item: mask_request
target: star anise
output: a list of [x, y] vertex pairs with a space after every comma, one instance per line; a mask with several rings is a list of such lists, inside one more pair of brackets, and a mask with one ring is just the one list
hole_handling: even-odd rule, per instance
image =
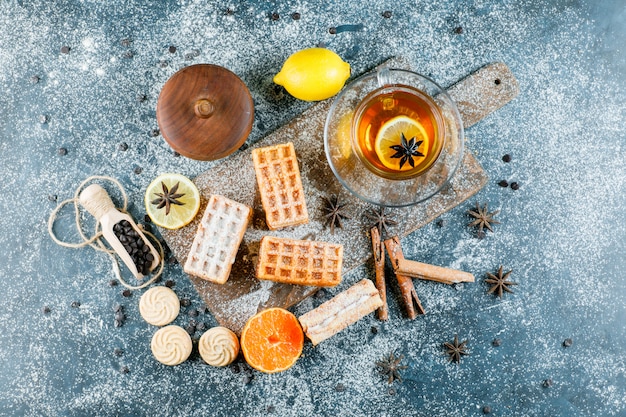
[[401, 133], [401, 145], [393, 145], [389, 147], [397, 152], [390, 157], [393, 158], [401, 158], [399, 168], [401, 169], [407, 161], [411, 167], [415, 167], [414, 159], [412, 158], [417, 157], [423, 156], [425, 155], [418, 151], [419, 146], [423, 143], [424, 140], [416, 141], [416, 137], [414, 137], [407, 141], [407, 140], [403, 133]]
[[463, 355], [468, 355], [466, 348], [467, 340], [465, 340], [459, 344], [458, 335], [455, 335], [453, 343], [447, 342], [444, 343], [444, 347], [446, 348], [446, 354], [449, 355], [449, 362], [453, 362], [460, 363], [461, 357]]
[[396, 226], [398, 223], [394, 220], [393, 216], [390, 212], [386, 211], [385, 207], [381, 207], [377, 210], [373, 209], [369, 209], [365, 214], [368, 219], [374, 222], [374, 226], [377, 227], [381, 238], [383, 238], [387, 235], [389, 226]]
[[513, 293], [512, 289], [508, 287], [518, 284], [516, 282], [508, 281], [509, 277], [512, 272], [512, 270], [506, 273], [503, 273], [503, 268], [504, 267], [500, 266], [496, 276], [495, 274], [487, 273], [488, 278], [485, 281], [485, 282], [492, 285], [488, 291], [488, 295], [493, 293], [502, 298], [504, 292]]
[[402, 379], [399, 371], [409, 368], [405, 365], [400, 365], [400, 363], [403, 359], [405, 355], [399, 355], [397, 358], [393, 352], [386, 357], [382, 360], [376, 362], [376, 367], [377, 365], [380, 374], [386, 377], [389, 384], [391, 384], [396, 380], [402, 383]]
[[339, 199], [337, 195], [332, 195], [330, 198], [322, 197], [325, 202], [325, 205], [323, 209], [325, 213], [324, 216], [326, 218], [325, 227], [330, 226], [330, 231], [333, 235], [335, 227], [343, 228], [342, 220], [350, 219], [350, 217], [345, 214], [345, 207], [347, 203], [340, 204]]
[[478, 226], [478, 236], [483, 238], [484, 234], [484, 228], [488, 229], [489, 231], [493, 232], [491, 225], [494, 224], [500, 224], [500, 222], [492, 218], [499, 213], [499, 210], [489, 213], [488, 210], [488, 206], [487, 202], [482, 209], [477, 201], [476, 206], [476, 210], [469, 210], [468, 213], [476, 219], [468, 224], [468, 227]]
[[151, 201], [151, 205], [156, 205], [158, 210], [165, 207], [166, 211], [165, 215], [169, 215], [170, 209], [172, 204], [178, 205], [182, 205], [186, 204], [178, 200], [186, 194], [182, 193], [176, 193], [179, 186], [179, 181], [170, 189], [166, 186], [164, 182], [161, 182], [163, 193], [153, 193], [159, 197]]

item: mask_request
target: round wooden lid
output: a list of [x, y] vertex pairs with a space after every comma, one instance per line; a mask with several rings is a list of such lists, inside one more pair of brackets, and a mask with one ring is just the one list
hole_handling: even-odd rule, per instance
[[213, 160], [225, 157], [239, 148], [245, 141], [251, 131], [254, 118], [254, 107], [252, 98], [246, 85], [232, 72], [223, 67], [209, 64], [199, 64], [184, 68], [176, 73], [165, 83], [158, 98], [156, 116], [161, 133], [170, 146], [181, 155], [198, 160]]

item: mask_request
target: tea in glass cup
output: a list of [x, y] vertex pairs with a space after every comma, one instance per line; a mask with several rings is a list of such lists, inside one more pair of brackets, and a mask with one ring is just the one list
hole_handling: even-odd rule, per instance
[[441, 112], [433, 99], [418, 89], [404, 85], [387, 85], [368, 94], [357, 108], [352, 121], [352, 141], [354, 149], [364, 165], [375, 174], [393, 180], [399, 180], [417, 177], [427, 171], [437, 159], [441, 152], [445, 136], [445, 123]]

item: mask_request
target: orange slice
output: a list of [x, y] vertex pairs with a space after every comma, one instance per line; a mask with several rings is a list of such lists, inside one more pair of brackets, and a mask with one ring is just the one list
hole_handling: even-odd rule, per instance
[[[392, 155], [396, 154], [396, 150], [392, 149], [391, 146], [400, 145], [402, 134], [408, 141], [414, 138], [416, 142], [423, 141], [418, 150], [421, 154], [428, 155], [430, 144], [428, 135], [421, 123], [405, 115], [401, 115], [387, 121], [380, 129], [375, 140], [375, 151], [381, 162], [385, 167], [399, 171], [404, 171], [413, 169], [409, 163], [405, 163], [400, 169], [400, 158], [392, 158]], [[426, 156], [413, 156], [415, 166], [419, 165]]]
[[296, 317], [287, 310], [280, 308], [270, 308], [259, 313], [248, 320], [242, 332], [240, 343], [243, 354], [248, 364], [259, 371], [267, 373], [274, 373], [283, 371], [291, 367], [301, 355], [304, 341], [303, 331]]

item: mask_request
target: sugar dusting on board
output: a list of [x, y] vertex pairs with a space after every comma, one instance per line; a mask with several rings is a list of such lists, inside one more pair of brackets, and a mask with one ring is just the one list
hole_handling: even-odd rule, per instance
[[[349, 3], [330, 5], [295, 0], [272, 7], [242, 3], [167, 2], [161, 8], [130, 4], [34, 2], [26, 6], [4, 2], [0, 7], [0, 105], [4, 111], [0, 125], [3, 185], [13, 196], [0, 202], [0, 227], [5, 259], [0, 274], [6, 299], [0, 317], [1, 414], [6, 415], [218, 415], [476, 415], [489, 404], [497, 415], [622, 415], [626, 404], [623, 313], [625, 288], [622, 266], [610, 262], [625, 250], [624, 199], [624, 90], [616, 80], [624, 77], [599, 54], [615, 27], [603, 28], [570, 2], [493, 3], [479, 0], [458, 5], [448, 2], [377, 1], [359, 12]], [[158, 364], [151, 356], [149, 342], [155, 329], [141, 320], [137, 308], [140, 292], [124, 298], [119, 287], [110, 287], [110, 260], [86, 248], [79, 253], [56, 247], [45, 234], [47, 214], [88, 175], [105, 174], [119, 177], [129, 193], [131, 214], [142, 220], [143, 191], [151, 179], [164, 172], [178, 172], [193, 177], [216, 165], [177, 157], [158, 135], [154, 109], [161, 86], [176, 70], [196, 62], [216, 63], [232, 70], [247, 83], [255, 99], [256, 121], [248, 145], [292, 119], [310, 106], [273, 87], [271, 79], [291, 52], [322, 43], [340, 54], [358, 74], [393, 55], [405, 55], [420, 71], [446, 86], [489, 62], [504, 61], [520, 81], [521, 93], [516, 100], [470, 129], [467, 143], [491, 178], [476, 200], [487, 201], [502, 223], [480, 240], [466, 226], [473, 199], [442, 216], [443, 226], [429, 224], [402, 241], [405, 257], [474, 272], [478, 282], [454, 286], [415, 280], [415, 286], [427, 313], [413, 321], [404, 320], [397, 286], [389, 276], [390, 322], [380, 323], [371, 315], [314, 348], [307, 344], [303, 357], [291, 370], [275, 375], [252, 373], [243, 365], [221, 369], [204, 366], [197, 356], [174, 369]], [[176, 294], [191, 301], [174, 322], [186, 328], [191, 320], [216, 325], [210, 314], [189, 315], [204, 306], [180, 266], [168, 264], [164, 279], [174, 279]], [[389, 386], [373, 364], [391, 351], [405, 355], [404, 383]], [[484, 273], [496, 271], [501, 264], [519, 284], [501, 300], [485, 294]], [[373, 273], [368, 263], [344, 278], [343, 284], [293, 307], [298, 316]], [[456, 335], [467, 341], [469, 354], [457, 365], [449, 364], [441, 345]], [[56, 228], [65, 239], [75, 239], [71, 209], [62, 212]], [[123, 304], [127, 321], [115, 329], [113, 305]], [[361, 24], [363, 29], [330, 35], [328, 28]], [[518, 191], [496, 185], [502, 179], [520, 184]], [[268, 293], [261, 288], [255, 297], [261, 302]], [[562, 347], [566, 336], [574, 339], [572, 347]], [[513, 155], [510, 163], [501, 161], [504, 154]]]

